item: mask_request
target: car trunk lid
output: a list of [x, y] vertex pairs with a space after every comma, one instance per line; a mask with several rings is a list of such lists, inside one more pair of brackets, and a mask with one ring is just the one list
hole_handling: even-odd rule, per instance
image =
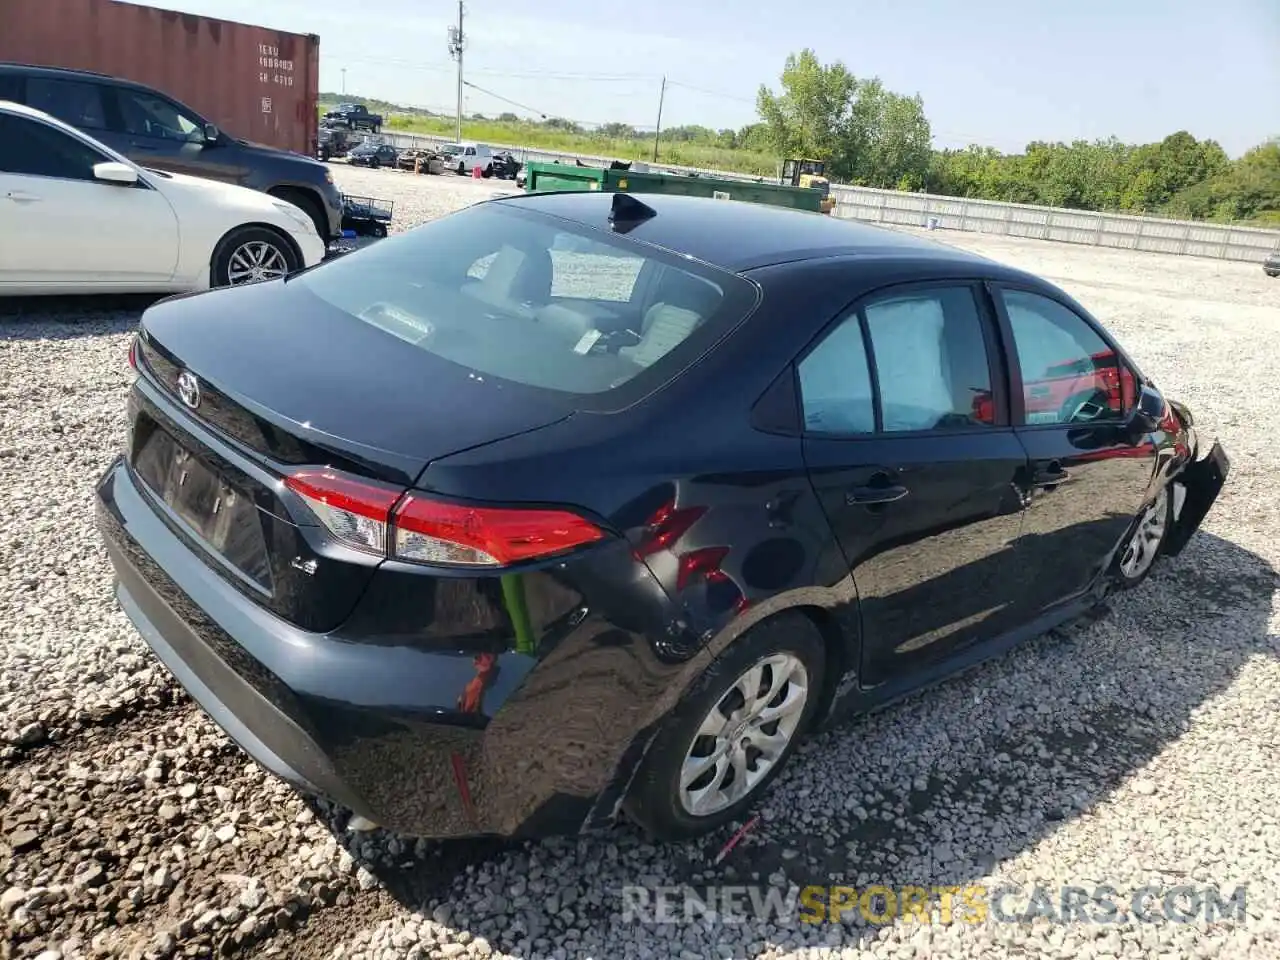
[[249, 596], [305, 629], [332, 630], [351, 610], [379, 561], [326, 542], [318, 522], [299, 506], [279, 480], [299, 466], [321, 466], [407, 489], [432, 460], [564, 420], [573, 410], [553, 394], [477, 377], [464, 368], [419, 349], [282, 282], [166, 300], [147, 311], [139, 330], [138, 363], [161, 396], [148, 401], [145, 389], [133, 404], [130, 462], [163, 513]]

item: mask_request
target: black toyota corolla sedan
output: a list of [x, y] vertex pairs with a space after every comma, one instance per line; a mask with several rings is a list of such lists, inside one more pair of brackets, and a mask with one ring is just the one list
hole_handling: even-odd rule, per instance
[[1181, 551], [1216, 499], [1229, 467], [1221, 447], [1199, 442], [1188, 410], [1165, 397], [1087, 310], [1044, 280], [937, 243], [819, 215], [709, 199], [570, 193], [490, 200], [282, 281], [167, 300], [147, 310], [133, 345], [129, 444], [98, 484], [98, 520], [118, 577], [118, 600], [158, 657], [218, 724], [263, 766], [304, 791], [334, 799], [366, 821], [417, 836], [562, 834], [607, 823], [624, 811], [659, 838], [690, 837], [744, 814], [808, 730], [901, 696], [1091, 609], [1109, 589], [1140, 583], [1160, 555]]

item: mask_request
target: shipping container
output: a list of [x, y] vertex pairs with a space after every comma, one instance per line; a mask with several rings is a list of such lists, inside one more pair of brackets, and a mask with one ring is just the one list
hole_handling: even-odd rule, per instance
[[113, 0], [0, 0], [0, 60], [100, 72], [148, 85], [184, 103], [234, 137], [315, 156], [318, 121], [319, 37], [311, 34], [298, 34]]

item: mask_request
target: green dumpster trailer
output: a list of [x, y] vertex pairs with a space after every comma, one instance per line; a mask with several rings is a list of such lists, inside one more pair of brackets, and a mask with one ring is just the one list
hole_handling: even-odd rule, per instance
[[771, 204], [805, 211], [820, 212], [823, 198], [822, 190], [756, 181], [741, 181], [697, 175], [589, 167], [555, 163], [532, 162], [525, 167], [527, 192], [589, 191], [683, 195]]

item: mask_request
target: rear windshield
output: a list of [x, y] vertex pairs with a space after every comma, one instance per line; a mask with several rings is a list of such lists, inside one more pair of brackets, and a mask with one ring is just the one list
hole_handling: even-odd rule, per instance
[[503, 203], [484, 203], [383, 240], [291, 279], [329, 304], [416, 347], [474, 371], [477, 375], [574, 395], [622, 393], [641, 396], [675, 376], [742, 320], [755, 304], [756, 288], [742, 278], [557, 218], [547, 217]]

